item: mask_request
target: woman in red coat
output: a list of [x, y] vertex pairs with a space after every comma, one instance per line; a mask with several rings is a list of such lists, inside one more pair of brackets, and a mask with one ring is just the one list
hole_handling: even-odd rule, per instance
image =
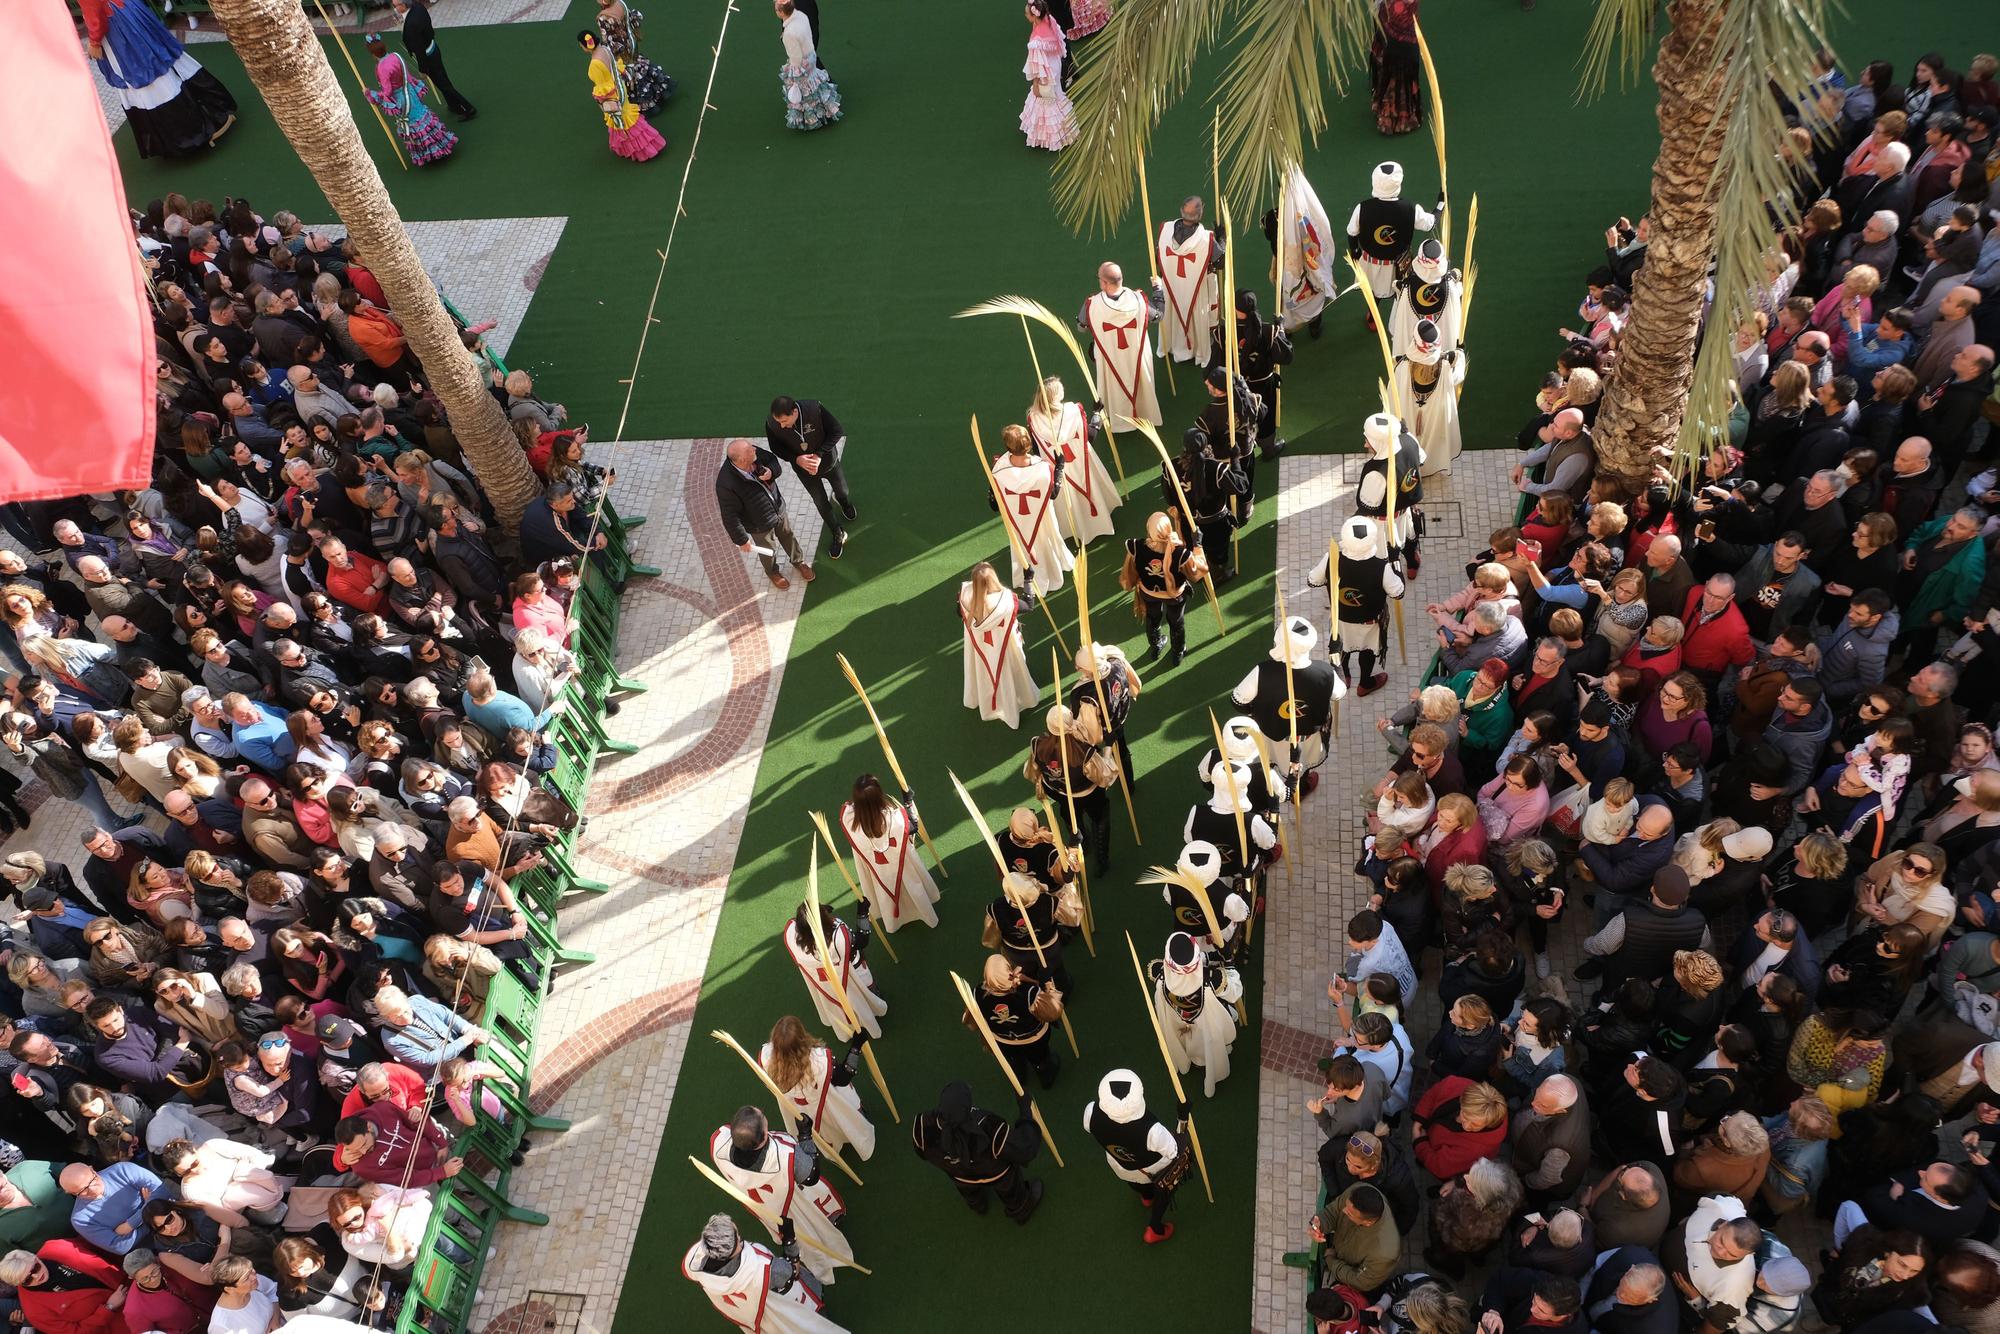
[[1432, 1176], [1447, 1180], [1461, 1175], [1480, 1159], [1498, 1157], [1505, 1149], [1508, 1125], [1506, 1099], [1491, 1085], [1458, 1075], [1439, 1080], [1419, 1099], [1414, 1112], [1415, 1157]]
[[1453, 866], [1462, 863], [1478, 864], [1486, 858], [1488, 838], [1474, 801], [1464, 794], [1452, 793], [1439, 798], [1431, 826], [1417, 840], [1435, 908], [1440, 905], [1445, 873]]
[[41, 1334], [122, 1334], [122, 1319], [114, 1303], [119, 1300], [126, 1280], [121, 1268], [72, 1237], [49, 1240], [35, 1253], [17, 1250], [0, 1259], [0, 1281], [16, 1285], [24, 1321]]

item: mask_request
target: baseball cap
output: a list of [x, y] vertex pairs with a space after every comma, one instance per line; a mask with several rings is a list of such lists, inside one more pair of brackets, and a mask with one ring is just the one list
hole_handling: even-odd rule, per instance
[[26, 891], [22, 896], [22, 902], [29, 911], [44, 911], [54, 907], [59, 901], [58, 895], [49, 889], [38, 887]]
[[348, 1019], [335, 1015], [328, 1015], [321, 1018], [316, 1028], [316, 1033], [320, 1041], [337, 1045], [344, 1045], [360, 1035], [361, 1029]]

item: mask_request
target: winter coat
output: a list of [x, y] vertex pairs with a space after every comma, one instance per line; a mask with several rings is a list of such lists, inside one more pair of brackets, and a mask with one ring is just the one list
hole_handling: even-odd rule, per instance
[[[1984, 580], [1987, 562], [1985, 544], [1976, 537], [1965, 542], [1943, 566], [1925, 577], [1916, 595], [1903, 612], [1913, 626], [1920, 627], [1929, 623], [1934, 613], [1941, 613], [1947, 631], [1968, 614]], [[1938, 537], [1949, 520], [1947, 516], [1931, 520], [1915, 530], [1904, 549], [1914, 552]]]
[[1461, 1181], [1453, 1182], [1450, 1193], [1437, 1197], [1432, 1206], [1430, 1224], [1433, 1241], [1446, 1252], [1461, 1255], [1480, 1255], [1499, 1241], [1522, 1202], [1524, 1193], [1518, 1178], [1509, 1170], [1501, 1196], [1483, 1207]]

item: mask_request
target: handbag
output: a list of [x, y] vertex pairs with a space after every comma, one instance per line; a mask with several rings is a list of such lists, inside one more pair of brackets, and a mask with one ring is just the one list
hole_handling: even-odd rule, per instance
[[121, 797], [129, 803], [137, 805], [145, 802], [149, 795], [146, 789], [128, 774], [120, 773], [115, 780], [115, 789]]

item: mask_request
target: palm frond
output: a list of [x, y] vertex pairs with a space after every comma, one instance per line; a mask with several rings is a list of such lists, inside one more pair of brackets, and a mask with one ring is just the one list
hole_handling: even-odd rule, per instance
[[1071, 354], [1079, 369], [1093, 401], [1099, 397], [1094, 376], [1071, 327], [1057, 317], [1038, 301], [1018, 295], [1001, 295], [958, 312], [952, 318], [965, 318], [992, 315], [1010, 315], [1034, 321], [1052, 330]]
[[[1675, 455], [1683, 466], [1694, 462], [1726, 434], [1730, 408], [1729, 385], [1734, 376], [1731, 333], [1755, 308], [1759, 292], [1767, 285], [1763, 260], [1774, 244], [1774, 231], [1797, 224], [1796, 186], [1786, 109], [1772, 89], [1804, 90], [1813, 82], [1812, 57], [1824, 44], [1825, 0], [1769, 0], [1759, 4], [1733, 4], [1721, 8], [1716, 46], [1720, 103], [1728, 109], [1714, 182], [1716, 204], [1714, 296]], [[1825, 128], [1816, 107], [1790, 107], [1811, 131]]]
[[[1327, 124], [1325, 86], [1329, 79], [1336, 94], [1346, 94], [1348, 67], [1362, 59], [1376, 27], [1373, 5], [1366, 0], [1249, 0], [1240, 8], [1244, 18], [1235, 31], [1240, 44], [1220, 79], [1216, 98], [1221, 111], [1223, 155], [1229, 165], [1227, 193], [1240, 202], [1264, 200], [1273, 190], [1281, 164], [1302, 161], [1307, 144], [1314, 141]], [[1247, 219], [1262, 213], [1247, 206], [1242, 211]]]
[[1597, 0], [1578, 65], [1581, 69], [1579, 99], [1594, 99], [1605, 92], [1615, 65], [1620, 87], [1629, 87], [1642, 77], [1657, 37], [1654, 20], [1659, 8], [1658, 0]]
[[1109, 234], [1131, 204], [1137, 162], [1144, 156], [1162, 114], [1185, 94], [1197, 58], [1213, 45], [1226, 13], [1243, 0], [1120, 0], [1105, 28], [1084, 47], [1072, 93], [1079, 136], [1058, 158], [1054, 169], [1053, 192], [1058, 213], [1073, 230]]

